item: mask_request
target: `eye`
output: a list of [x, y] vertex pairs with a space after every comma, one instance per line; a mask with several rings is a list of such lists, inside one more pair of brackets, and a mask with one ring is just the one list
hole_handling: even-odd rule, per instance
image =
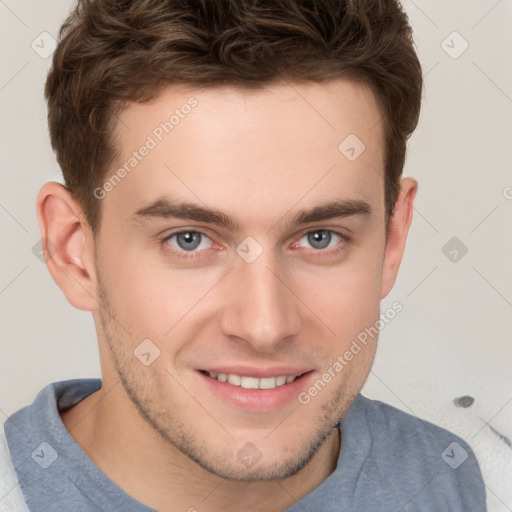
[[197, 252], [197, 250], [202, 250], [210, 248], [212, 246], [212, 242], [203, 232], [188, 230], [173, 233], [164, 239], [164, 242], [168, 243], [180, 251], [191, 252]]
[[[162, 243], [172, 247], [171, 251], [178, 257], [187, 258], [198, 256], [201, 251], [212, 248], [215, 244], [206, 234], [200, 231], [192, 230], [182, 230], [170, 234], [162, 239]], [[339, 242], [350, 242], [349, 238], [337, 232], [326, 229], [317, 229], [305, 233], [293, 246], [303, 246], [304, 240], [316, 252], [332, 254], [342, 250], [345, 244]]]
[[304, 240], [309, 244], [310, 244], [313, 249], [318, 250], [322, 250], [334, 247], [339, 244], [339, 242], [346, 238], [342, 235], [333, 231], [327, 230], [314, 230], [307, 233], [300, 239], [299, 243]]

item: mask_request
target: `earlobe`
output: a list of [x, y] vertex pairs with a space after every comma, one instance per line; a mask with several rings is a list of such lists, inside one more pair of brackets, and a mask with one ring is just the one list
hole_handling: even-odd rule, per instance
[[412, 220], [413, 214], [413, 207], [418, 185], [415, 179], [409, 178], [403, 178], [401, 181], [400, 193], [395, 206], [394, 212], [390, 220], [388, 230], [388, 236], [383, 264], [382, 275], [381, 299], [388, 295], [394, 285], [402, 259], [405, 248], [407, 237]]
[[96, 299], [96, 282], [94, 268], [94, 243], [91, 233], [80, 206], [67, 189], [59, 183], [49, 182], [42, 187], [38, 194], [36, 203], [37, 213], [46, 265], [54, 280], [61, 289], [69, 302], [78, 309], [89, 311], [94, 311], [98, 306]]

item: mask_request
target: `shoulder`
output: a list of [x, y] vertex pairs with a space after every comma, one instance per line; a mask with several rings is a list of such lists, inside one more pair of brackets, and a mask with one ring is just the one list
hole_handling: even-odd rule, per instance
[[399, 494], [412, 487], [439, 506], [448, 503], [454, 507], [449, 510], [485, 510], [485, 487], [477, 460], [468, 443], [450, 431], [380, 401], [369, 399], [360, 395], [358, 399], [358, 405], [366, 416], [372, 439], [372, 459], [378, 470], [382, 484]]
[[[68, 442], [73, 442], [59, 416], [59, 408], [71, 407], [96, 390], [101, 386], [101, 379], [74, 379], [50, 383], [39, 391], [32, 404], [23, 407], [12, 414], [6, 419], [0, 421], [0, 512], [29, 512], [28, 504], [35, 503], [39, 498], [37, 492], [45, 482], [38, 474], [37, 461], [34, 457], [35, 449], [43, 440], [52, 445], [63, 447], [63, 439], [68, 436]], [[49, 478], [51, 473], [45, 472], [45, 479]], [[57, 482], [51, 482], [52, 488], [57, 486]]]
[[28, 512], [15, 472], [11, 459], [4, 432], [4, 420], [0, 421], [0, 512]]
[[459, 444], [469, 455], [472, 451], [467, 442], [451, 432], [439, 426], [422, 419], [404, 411], [385, 403], [360, 396], [361, 401], [370, 424], [373, 437], [381, 438], [385, 435], [389, 445], [397, 445], [394, 447], [406, 446], [410, 448], [416, 448], [414, 452], [423, 451], [428, 448], [430, 453], [430, 449], [441, 450], [443, 452], [436, 452], [440, 457], [445, 449], [454, 442]]

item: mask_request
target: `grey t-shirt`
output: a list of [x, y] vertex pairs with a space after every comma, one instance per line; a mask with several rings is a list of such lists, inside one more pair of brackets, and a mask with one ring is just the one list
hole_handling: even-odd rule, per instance
[[[354, 402], [340, 423], [342, 442], [336, 470], [316, 488], [285, 512], [328, 512], [332, 511], [391, 512], [486, 512], [485, 488], [475, 456], [466, 442], [444, 429], [414, 417], [386, 404], [358, 395]], [[76, 379], [49, 384], [39, 393], [32, 405], [23, 408], [10, 416], [5, 422], [4, 429], [11, 460], [24, 498], [30, 512], [72, 511], [76, 512], [97, 511], [149, 512], [153, 510], [133, 498], [114, 483], [94, 463], [70, 435], [60, 418], [58, 411], [76, 404], [101, 386], [101, 379]]]

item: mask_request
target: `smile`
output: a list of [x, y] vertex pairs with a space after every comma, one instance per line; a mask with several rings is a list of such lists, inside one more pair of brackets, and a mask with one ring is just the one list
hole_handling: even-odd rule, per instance
[[301, 375], [281, 376], [259, 378], [250, 376], [212, 372], [203, 372], [213, 379], [239, 387], [246, 389], [260, 389], [264, 390], [273, 389], [290, 383], [296, 380]]

